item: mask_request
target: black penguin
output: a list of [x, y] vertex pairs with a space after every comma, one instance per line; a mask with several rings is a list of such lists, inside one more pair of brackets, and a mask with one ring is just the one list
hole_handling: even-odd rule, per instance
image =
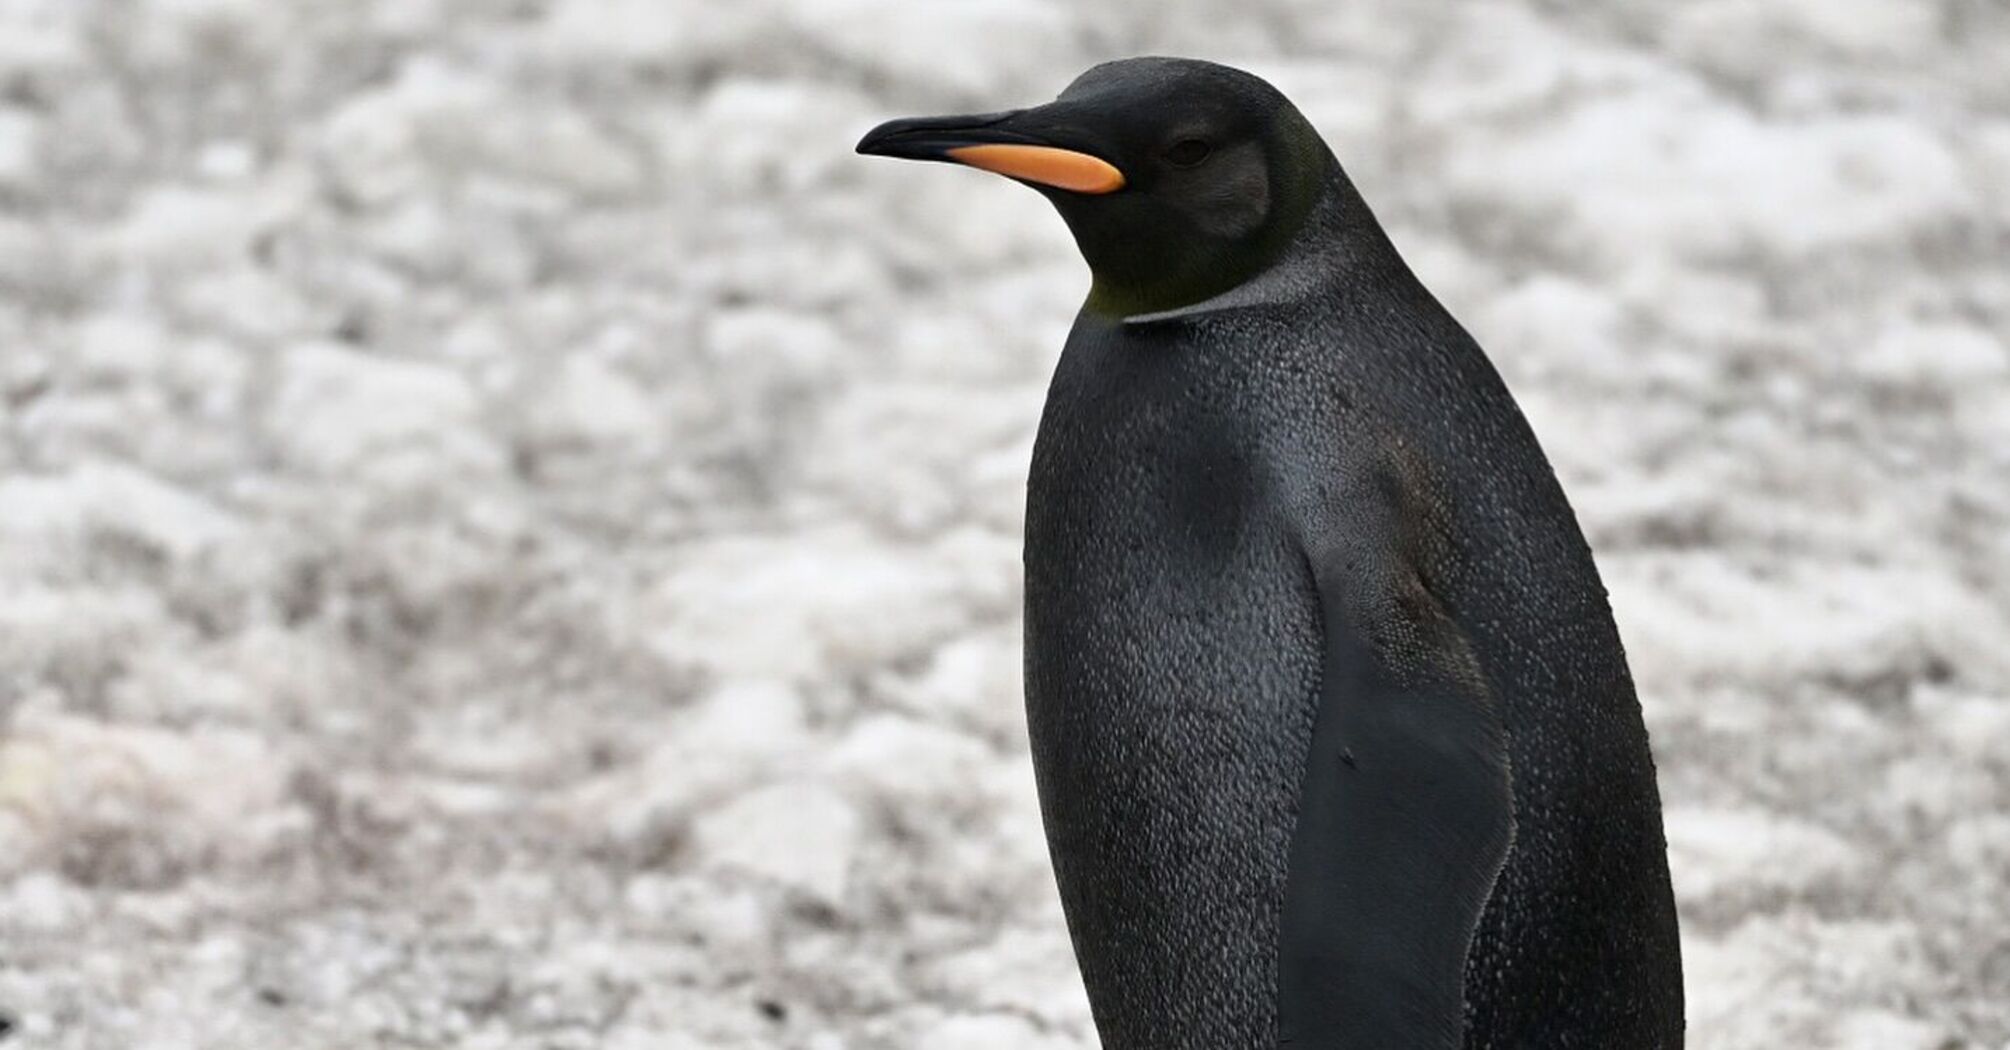
[[1025, 545], [1027, 710], [1050, 852], [1097, 1025], [1107, 1050], [1680, 1047], [1684, 1035], [1679, 948], [1654, 771], [1637, 699], [1601, 582], [1570, 506], [1516, 403], [1478, 346], [1411, 273], [1313, 127], [1269, 84], [1237, 70], [1194, 60], [1142, 58], [1095, 66], [1048, 105], [989, 115], [892, 121], [866, 135], [859, 152], [972, 164], [1032, 184], [1059, 208], [1094, 275], [1053, 378], [1030, 469]]

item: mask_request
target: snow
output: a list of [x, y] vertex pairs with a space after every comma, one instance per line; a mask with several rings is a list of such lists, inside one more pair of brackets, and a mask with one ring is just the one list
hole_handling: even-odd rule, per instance
[[1676, 874], [1678, 901], [1702, 901], [1729, 888], [1802, 890], [1843, 873], [1861, 858], [1844, 839], [1822, 827], [1757, 811], [1671, 807], [1664, 813], [1671, 868]]
[[2010, 370], [2010, 354], [2000, 342], [1972, 323], [1896, 324], [1879, 335], [1858, 360], [1858, 366], [1868, 378], [1897, 387], [1937, 391], [1957, 397], [1975, 383], [1987, 384]]
[[0, 109], [0, 188], [12, 189], [33, 184], [35, 180], [40, 129], [36, 116], [12, 106]]
[[1760, 121], [1700, 88], [1671, 78], [1653, 89], [1598, 96], [1574, 106], [1563, 120], [1530, 133], [1513, 127], [1459, 142], [1446, 178], [1464, 194], [1532, 217], [1555, 217], [1564, 225], [1548, 236], [1580, 238], [1611, 262], [1620, 263], [1644, 246], [1672, 251], [1681, 257], [1706, 260], [1745, 251], [1797, 255], [1844, 247], [1949, 220], [1976, 206], [1975, 189], [1938, 134], [1891, 116], [1828, 116], [1814, 120]]
[[838, 794], [811, 781], [767, 786], [711, 810], [698, 820], [694, 835], [704, 862], [732, 873], [752, 874], [805, 893], [829, 904], [843, 901], [860, 829], [860, 820], [854, 808]]
[[[977, 606], [997, 599], [978, 590], [981, 566], [953, 556], [953, 535], [931, 544], [900, 547], [851, 534], [809, 536], [801, 543], [735, 538], [693, 548], [652, 596], [651, 607], [664, 619], [654, 643], [666, 660], [696, 665], [726, 675], [779, 674], [805, 681], [823, 680], [842, 667], [874, 667], [924, 653], [947, 632], [968, 621]], [[989, 552], [995, 560], [1006, 555], [994, 546]]]
[[454, 370], [423, 363], [375, 356], [318, 341], [289, 348], [282, 357], [283, 376], [274, 397], [269, 426], [287, 455], [303, 468], [337, 472], [355, 470], [373, 458], [415, 447], [479, 449], [488, 442], [468, 424], [478, 415], [479, 403], [465, 378]]
[[0, 1010], [22, 1044], [56, 1049], [401, 1045], [840, 1050], [941, 1046], [1085, 1050], [1096, 1042], [1047, 864], [1021, 710], [1019, 535], [1025, 471], [1047, 377], [1086, 278], [1062, 225], [1037, 195], [984, 174], [854, 157], [856, 137], [887, 116], [1009, 108], [1050, 97], [1090, 63], [1125, 53], [1200, 53], [1271, 75], [1323, 130], [1422, 276], [1490, 350], [1546, 444], [1600, 558], [1655, 738], [1684, 937], [1692, 1046], [2010, 1047], [2010, 426], [2010, 118], [2001, 84], [2010, 20], [1998, 6], [1903, 0], [1714, 0], [1682, 5], [1204, 2], [1187, 6], [861, 0], [381, 0], [337, 6], [201, 0], [119, 5], [0, 1]]
[[1741, 49], [1747, 59], [1761, 57], [1768, 42], [1776, 47], [1783, 38], [1809, 50], [1831, 50], [1857, 58], [1903, 58], [1930, 49], [1937, 41], [1943, 15], [1934, 5], [1907, 3], [1902, 0], [1853, 0], [1815, 5], [1770, 4], [1751, 0], [1710, 0], [1685, 7], [1676, 20], [1676, 45], [1686, 50]]
[[237, 538], [237, 527], [228, 514], [201, 497], [122, 463], [84, 463], [60, 477], [20, 475], [0, 479], [0, 501], [9, 511], [0, 528], [10, 547], [9, 555], [53, 568], [65, 555], [76, 556], [78, 542], [96, 536], [124, 538], [164, 557], [182, 562]]
[[921, 1039], [922, 1045], [967, 1047], [971, 1050], [1061, 1050], [1082, 1045], [1073, 1039], [1048, 1037], [1026, 1020], [1009, 1015], [988, 1015], [974, 1014], [950, 1017], [929, 1029]]
[[923, 5], [904, 5], [888, 0], [796, 0], [786, 5], [786, 24], [835, 52], [841, 60], [873, 67], [884, 76], [925, 85], [932, 91], [969, 96], [1001, 90], [1022, 82], [1026, 71], [1067, 50], [1070, 22], [1061, 6], [1044, 0], [949, 0]]

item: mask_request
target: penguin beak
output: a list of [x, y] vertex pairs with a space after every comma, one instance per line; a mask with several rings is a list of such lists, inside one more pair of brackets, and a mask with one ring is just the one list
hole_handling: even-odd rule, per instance
[[1022, 115], [1030, 111], [1018, 110], [990, 114], [898, 119], [882, 124], [866, 134], [857, 145], [857, 153], [909, 159], [954, 162], [1031, 183], [1084, 194], [1107, 194], [1123, 188], [1126, 180], [1118, 168], [1098, 156], [1056, 145], [1020, 129]]

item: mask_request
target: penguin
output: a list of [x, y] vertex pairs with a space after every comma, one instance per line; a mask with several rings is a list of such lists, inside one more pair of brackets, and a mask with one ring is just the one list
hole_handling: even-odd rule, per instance
[[1292, 104], [1258, 76], [1204, 61], [1149, 56], [1094, 66], [1049, 103], [1007, 112], [888, 121], [857, 144], [863, 154], [963, 164], [1019, 180], [1049, 198], [1072, 233], [1093, 280], [1053, 372], [1029, 470], [1025, 525], [1025, 701], [1040, 804], [1061, 903], [1105, 1050], [1681, 1047], [1685, 1030], [1679, 944], [1655, 774], [1639, 703], [1602, 582], [1565, 494], [1515, 400], [1479, 346], [1409, 269], [1322, 138]]

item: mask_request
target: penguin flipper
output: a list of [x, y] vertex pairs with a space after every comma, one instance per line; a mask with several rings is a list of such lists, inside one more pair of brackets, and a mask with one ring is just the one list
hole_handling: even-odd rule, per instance
[[1347, 528], [1323, 532], [1354, 538], [1311, 558], [1324, 618], [1325, 646], [1321, 704], [1306, 765], [1281, 920], [1278, 1010], [1280, 1045], [1300, 1049], [1461, 1048], [1465, 1031], [1464, 970], [1471, 941], [1511, 845], [1515, 825], [1504, 715], [1456, 624], [1402, 551], [1408, 547], [1396, 529], [1362, 528], [1358, 518]]

